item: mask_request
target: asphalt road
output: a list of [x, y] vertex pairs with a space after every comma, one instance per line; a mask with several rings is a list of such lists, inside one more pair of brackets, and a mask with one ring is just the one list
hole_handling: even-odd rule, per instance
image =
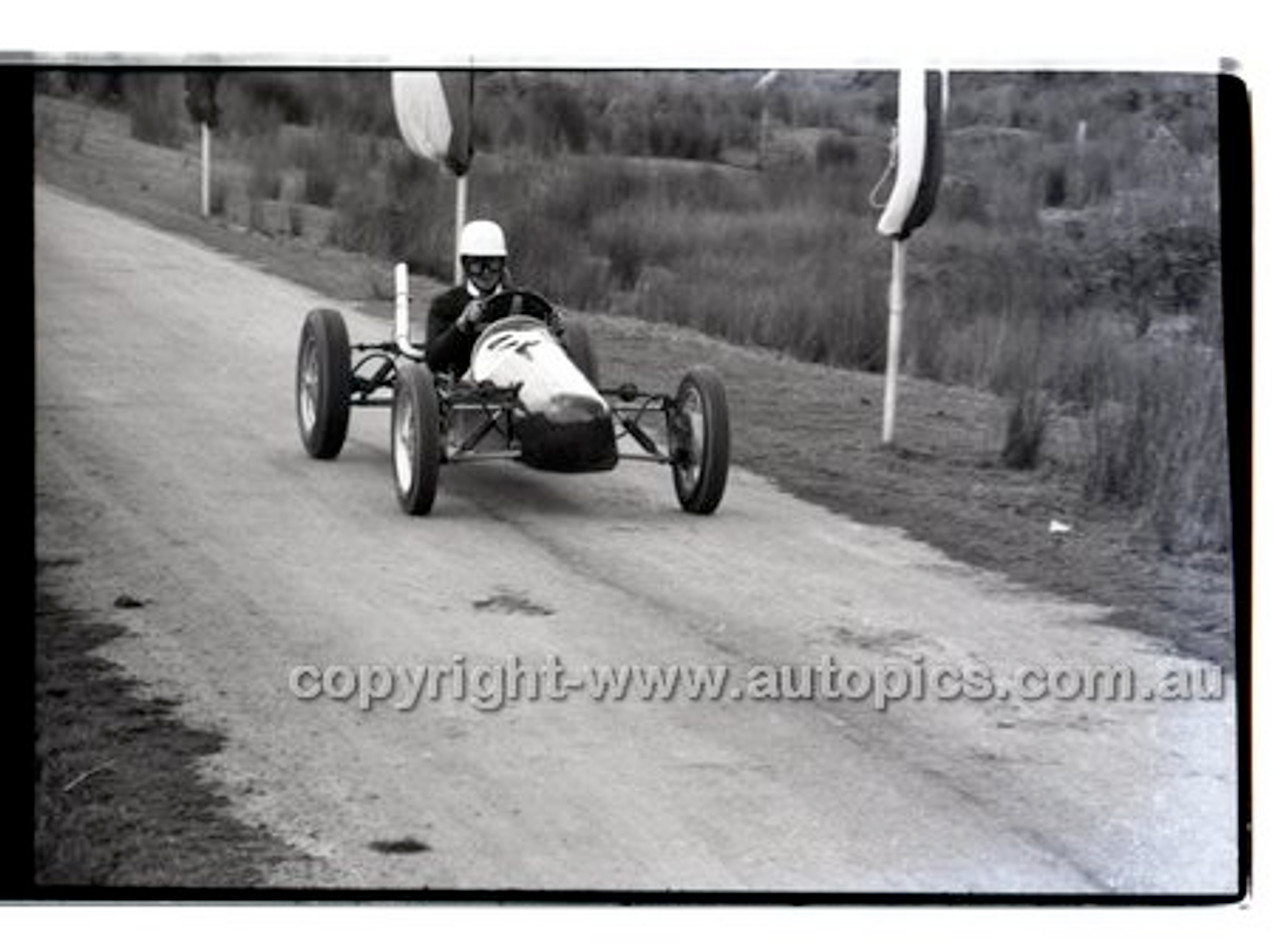
[[[182, 698], [184, 716], [225, 732], [228, 746], [205, 770], [241, 818], [265, 825], [312, 856], [315, 864], [274, 875], [280, 885], [399, 888], [1222, 893], [1236, 889], [1235, 687], [1229, 678], [1223, 699], [1127, 702], [923, 697], [878, 708], [863, 697], [596, 700], [587, 690], [503, 705], [441, 685], [439, 696], [402, 711], [407, 688], [365, 711], [353, 700], [295, 697], [289, 675], [298, 665], [479, 666], [558, 660], [572, 680], [596, 665], [724, 665], [744, 682], [752, 665], [979, 667], [1002, 677], [1022, 667], [1130, 666], [1141, 678], [1206, 667], [1163, 652], [1151, 639], [1102, 625], [1103, 611], [1038, 594], [962, 565], [892, 531], [859, 525], [783, 494], [766, 481], [735, 467], [721, 512], [705, 520], [680, 513], [666, 471], [636, 464], [599, 476], [546, 476], [511, 464], [445, 469], [435, 512], [423, 520], [402, 516], [392, 490], [386, 412], [357, 413], [346, 449], [335, 463], [308, 460], [295, 432], [292, 386], [297, 335], [305, 312], [325, 299], [195, 244], [36, 187], [37, 552], [82, 559], [69, 586], [75, 604], [104, 610], [125, 591], [148, 605], [114, 613], [134, 631], [105, 651], [155, 690]], [[383, 339], [387, 326], [347, 312], [353, 339]]]

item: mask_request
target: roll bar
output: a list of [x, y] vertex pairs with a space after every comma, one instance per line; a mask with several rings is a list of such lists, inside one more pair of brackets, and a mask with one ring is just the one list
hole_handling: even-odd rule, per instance
[[422, 351], [411, 342], [410, 335], [408, 271], [406, 262], [396, 263], [394, 270], [395, 288], [395, 304], [394, 341], [398, 350], [407, 357], [421, 357]]

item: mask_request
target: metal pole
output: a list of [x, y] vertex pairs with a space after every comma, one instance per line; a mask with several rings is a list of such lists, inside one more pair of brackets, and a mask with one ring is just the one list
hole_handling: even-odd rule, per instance
[[460, 244], [462, 229], [466, 221], [467, 193], [467, 177], [464, 173], [456, 178], [455, 230], [454, 275], [455, 284], [461, 284], [463, 280], [463, 270], [461, 260], [457, 250]]
[[211, 137], [209, 127], [206, 122], [201, 122], [201, 211], [203, 217], [208, 217], [210, 213], [210, 180], [211, 170], [210, 161]]
[[889, 292], [889, 312], [887, 358], [885, 377], [885, 386], [882, 443], [887, 446], [893, 442], [902, 324], [904, 309], [904, 295], [906, 244], [905, 240], [895, 238], [892, 243], [893, 247], [891, 280]]
[[412, 345], [409, 304], [409, 280], [407, 264], [401, 261], [394, 266], [395, 305], [394, 310], [394, 327], [393, 336], [396, 347], [403, 353], [412, 357], [419, 351]]

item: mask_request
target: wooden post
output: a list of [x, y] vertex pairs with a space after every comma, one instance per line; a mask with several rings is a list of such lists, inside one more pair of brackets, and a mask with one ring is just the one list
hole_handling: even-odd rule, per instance
[[892, 242], [893, 247], [891, 281], [889, 291], [889, 313], [883, 418], [882, 444], [889, 445], [893, 442], [902, 327], [904, 311], [906, 241], [895, 237]]
[[211, 165], [211, 136], [209, 127], [206, 122], [201, 122], [201, 212], [203, 217], [209, 217], [211, 208], [210, 189]]
[[455, 284], [461, 284], [464, 276], [462, 264], [458, 250], [460, 243], [462, 230], [466, 222], [467, 192], [467, 175], [463, 174], [456, 177], [455, 227], [454, 276]]

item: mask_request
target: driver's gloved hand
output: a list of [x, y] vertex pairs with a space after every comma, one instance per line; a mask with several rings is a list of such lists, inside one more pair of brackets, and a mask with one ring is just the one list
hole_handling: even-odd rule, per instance
[[479, 324], [485, 319], [485, 304], [483, 299], [476, 298], [468, 302], [455, 322], [460, 329], [469, 332], [474, 332]]
[[563, 334], [566, 326], [562, 317], [558, 312], [553, 309], [546, 315], [546, 324], [553, 334], [559, 336]]

